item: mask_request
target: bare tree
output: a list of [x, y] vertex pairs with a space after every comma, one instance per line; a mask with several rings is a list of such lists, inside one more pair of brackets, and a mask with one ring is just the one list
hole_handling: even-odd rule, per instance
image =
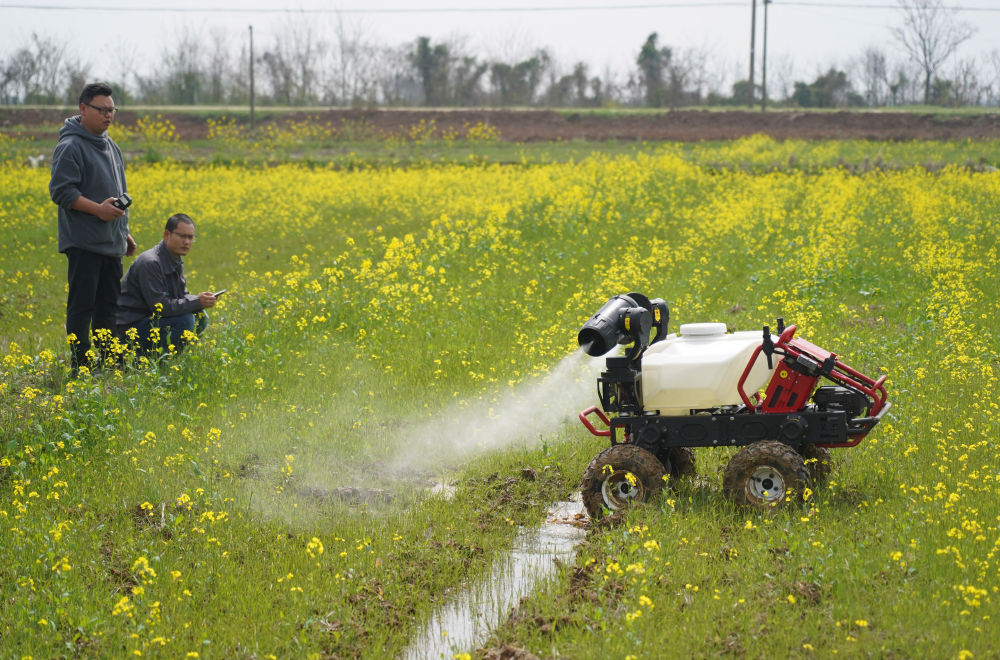
[[15, 68], [13, 62], [13, 57], [5, 57], [0, 63], [0, 104], [7, 105], [12, 105], [18, 101], [14, 94]]
[[308, 19], [304, 13], [294, 15], [290, 14], [282, 27], [275, 36], [272, 46], [262, 54], [261, 58], [272, 93], [272, 97], [275, 102], [291, 106], [314, 103], [318, 100], [322, 86], [316, 65], [321, 61], [327, 45], [318, 37], [316, 25]]
[[378, 81], [380, 96], [383, 103], [390, 106], [407, 105], [418, 105], [422, 97], [422, 86], [415, 73], [411, 60], [412, 44], [407, 44], [399, 47], [382, 49], [378, 58]]
[[606, 63], [602, 75], [594, 80], [599, 80], [599, 89], [594, 89], [597, 105], [603, 105], [614, 102], [624, 104], [628, 104], [627, 94], [628, 78], [628, 74], [615, 69], [611, 65]]
[[[694, 69], [692, 77], [692, 84], [702, 100], [718, 98], [726, 88], [727, 79], [726, 68], [720, 53], [711, 45], [697, 46], [693, 51], [697, 56], [698, 66]], [[774, 68], [769, 61], [769, 76], [773, 77]]]
[[21, 103], [55, 103], [64, 101], [63, 92], [65, 88], [64, 77], [65, 46], [57, 43], [53, 38], [32, 33], [28, 44], [17, 49], [5, 62], [0, 80], [2, 87], [2, 95], [6, 102]]
[[289, 51], [295, 71], [298, 85], [297, 103], [302, 104], [313, 102], [318, 98], [319, 86], [319, 74], [315, 67], [317, 62], [321, 61], [328, 45], [318, 36], [315, 23], [304, 14], [298, 14], [295, 21], [290, 19], [288, 31], [282, 38], [291, 41]]
[[2, 74], [0, 78], [0, 95], [4, 104], [11, 105], [25, 102], [26, 90], [31, 84], [30, 80], [34, 75], [31, 53], [27, 48], [23, 47], [18, 49], [6, 58], [3, 63]]
[[[76, 105], [78, 101], [80, 92], [87, 83], [91, 80], [89, 64], [73, 61], [69, 61], [65, 66], [63, 70], [64, 92], [61, 101], [71, 105]], [[125, 94], [121, 93], [119, 88], [112, 84], [115, 93], [116, 105], [122, 103], [125, 98]]]
[[973, 57], [957, 61], [952, 77], [952, 102], [956, 105], [962, 106], [971, 105], [980, 105], [987, 91], [980, 80], [979, 68]]
[[885, 53], [876, 46], [870, 46], [865, 49], [856, 65], [856, 77], [861, 81], [862, 94], [868, 106], [880, 106], [885, 105], [888, 99], [888, 63]]
[[233, 67], [229, 35], [218, 28], [211, 30], [210, 41], [212, 45], [208, 53], [205, 74], [205, 101], [214, 104], [220, 104], [228, 101], [232, 90]]
[[148, 76], [137, 75], [139, 94], [146, 103], [159, 103], [192, 105], [201, 101], [204, 78], [202, 67], [202, 37], [196, 30], [186, 26], [173, 36], [161, 56], [162, 70]]
[[955, 11], [944, 6], [941, 0], [898, 0], [904, 24], [891, 30], [894, 36], [922, 71], [924, 86], [924, 104], [931, 102], [933, 79], [946, 59], [952, 55], [962, 43], [969, 39], [976, 30], [970, 25], [955, 20]]
[[667, 69], [667, 98], [670, 106], [674, 107], [701, 103], [710, 91], [708, 70], [711, 55], [708, 49], [692, 47], [678, 50], [676, 56], [670, 60]]
[[667, 72], [667, 93], [668, 105], [672, 108], [685, 105], [696, 104], [701, 101], [703, 89], [704, 70], [706, 66], [707, 54], [703, 51], [695, 49], [683, 49], [677, 48], [675, 56], [669, 64]]
[[16, 103], [28, 103], [31, 92], [38, 76], [37, 69], [37, 63], [32, 53], [27, 47], [23, 47], [13, 53], [7, 64], [4, 78], [8, 81], [7, 87], [10, 98]]
[[769, 57], [768, 64], [768, 87], [774, 91], [769, 91], [769, 96], [773, 96], [775, 100], [784, 100], [790, 97], [794, 88], [794, 59], [787, 53], [780, 53]]
[[226, 102], [232, 104], [244, 104], [249, 102], [250, 93], [250, 43], [249, 30], [246, 30], [244, 38], [239, 40], [238, 50], [232, 63], [229, 80], [226, 91]]
[[338, 13], [334, 30], [335, 42], [331, 48], [330, 72], [325, 89], [326, 102], [344, 104], [375, 103], [377, 96], [378, 58], [380, 49], [368, 42], [363, 25], [357, 22], [349, 23]]
[[62, 90], [63, 70], [66, 58], [66, 46], [59, 44], [52, 38], [40, 37], [36, 34], [32, 34], [32, 43], [38, 66], [39, 78], [36, 83], [34, 92], [36, 102], [53, 103], [62, 100]]
[[898, 64], [889, 79], [889, 102], [893, 105], [902, 105], [911, 99], [910, 89], [913, 84], [911, 73], [904, 65]]
[[[128, 80], [135, 77], [137, 54], [137, 46], [133, 41], [126, 39], [124, 35], [118, 34], [112, 40], [110, 50], [113, 54], [113, 59], [108, 63], [109, 69], [107, 73], [99, 71], [95, 72], [98, 78], [107, 80], [111, 83], [115, 93], [116, 102], [126, 104], [131, 102], [135, 86]], [[73, 100], [75, 103], [82, 86], [73, 93]]]
[[294, 90], [294, 68], [282, 48], [278, 47], [272, 50], [265, 51], [261, 56], [261, 62], [264, 66], [263, 74], [270, 86], [272, 100], [277, 103], [289, 106], [293, 104]]
[[1000, 99], [1000, 50], [995, 49], [983, 57], [986, 69], [990, 77], [989, 83], [986, 87], [985, 102], [989, 105], [996, 105]]

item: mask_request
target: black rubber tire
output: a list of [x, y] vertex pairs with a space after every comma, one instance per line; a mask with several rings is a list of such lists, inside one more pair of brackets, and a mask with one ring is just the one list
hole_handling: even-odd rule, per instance
[[613, 512], [641, 502], [646, 502], [663, 488], [665, 471], [661, 462], [651, 452], [631, 444], [619, 444], [606, 449], [592, 459], [584, 474], [582, 482], [582, 496], [584, 504], [591, 518], [597, 521], [608, 512]]
[[656, 453], [657, 457], [664, 466], [666, 471], [669, 475], [671, 484], [680, 479], [687, 478], [693, 478], [697, 476], [695, 455], [693, 449], [689, 447], [674, 447], [672, 448], [662, 449]]
[[737, 504], [764, 509], [769, 509], [800, 501], [806, 488], [811, 487], [811, 481], [802, 456], [793, 448], [778, 441], [762, 441], [744, 447], [733, 456], [724, 470], [723, 488], [725, 495]]
[[799, 447], [798, 452], [804, 459], [805, 465], [814, 486], [820, 486], [826, 483], [832, 471], [833, 466], [831, 453], [829, 449], [811, 444], [804, 444]]

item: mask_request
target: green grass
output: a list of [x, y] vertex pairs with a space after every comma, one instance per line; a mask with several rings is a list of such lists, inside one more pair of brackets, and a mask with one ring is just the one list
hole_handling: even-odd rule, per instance
[[[621, 526], [593, 528], [576, 561], [522, 604], [489, 644], [520, 646], [541, 657], [763, 656], [989, 657], [997, 647], [1000, 465], [998, 411], [997, 174], [964, 166], [984, 148], [980, 143], [784, 143], [752, 138], [719, 145], [638, 145], [623, 154], [467, 164], [461, 143], [413, 163], [347, 168], [297, 164], [230, 166], [173, 162], [129, 165], [133, 231], [143, 249], [157, 241], [168, 214], [183, 209], [198, 221], [198, 241], [186, 262], [191, 290], [229, 288], [200, 344], [156, 367], [68, 382], [62, 331], [65, 261], [56, 251], [46, 172], [11, 163], [1, 169], [0, 304], [0, 560], [0, 646], [8, 656], [186, 657], [382, 657], [399, 653], [432, 610], [511, 547], [518, 527], [538, 524], [548, 505], [573, 493], [589, 460], [607, 445], [583, 431], [561, 389], [541, 390], [526, 413], [510, 399], [574, 351], [578, 326], [612, 295], [635, 290], [667, 299], [677, 323], [720, 320], [738, 329], [756, 329], [780, 316], [866, 374], [887, 373], [894, 410], [860, 447], [835, 451], [834, 479], [801, 507], [765, 514], [735, 509], [720, 494], [721, 472], [733, 450], [698, 450], [700, 476], [630, 512]], [[899, 167], [844, 167], [873, 148]], [[450, 501], [429, 493], [441, 479], [457, 487]], [[532, 421], [527, 434], [508, 426], [509, 416]], [[579, 387], [593, 404], [590, 376]]]

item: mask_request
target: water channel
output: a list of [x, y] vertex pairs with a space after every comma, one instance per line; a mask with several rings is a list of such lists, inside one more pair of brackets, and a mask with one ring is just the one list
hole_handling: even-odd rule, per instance
[[557, 561], [567, 562], [573, 559], [578, 544], [585, 536], [584, 524], [587, 519], [581, 499], [578, 493], [572, 500], [559, 502], [549, 508], [544, 523], [536, 528], [520, 528], [512, 550], [504, 557], [497, 560], [486, 578], [473, 584], [438, 609], [400, 657], [404, 660], [450, 660], [457, 652], [471, 652], [486, 641], [490, 633], [522, 598], [531, 594], [540, 583], [555, 574]]

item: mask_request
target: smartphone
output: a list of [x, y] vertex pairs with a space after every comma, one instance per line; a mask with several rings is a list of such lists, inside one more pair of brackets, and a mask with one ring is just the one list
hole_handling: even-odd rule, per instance
[[226, 292], [226, 289], [222, 289], [218, 291], [213, 293], [213, 296], [217, 298], [219, 297]]
[[112, 202], [112, 205], [118, 208], [123, 210], [130, 206], [132, 202], [132, 198], [126, 193], [121, 193], [123, 194]]

